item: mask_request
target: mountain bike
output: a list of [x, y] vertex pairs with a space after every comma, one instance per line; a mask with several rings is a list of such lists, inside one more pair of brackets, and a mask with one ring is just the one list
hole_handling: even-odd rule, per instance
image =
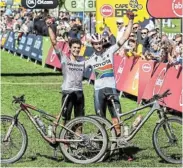
[[[144, 125], [146, 121], [148, 121], [154, 112], [156, 111], [159, 117], [159, 119], [156, 123], [152, 136], [153, 145], [156, 152], [164, 161], [171, 163], [179, 164], [182, 163], [182, 120], [180, 117], [176, 117], [168, 115], [168, 110], [167, 112], [166, 108], [160, 106], [159, 102], [160, 100], [163, 104], [164, 103], [163, 98], [166, 97], [171, 94], [168, 89], [167, 91], [166, 91], [162, 94], [157, 94], [152, 97], [148, 102], [148, 103], [128, 112], [122, 113], [124, 114], [119, 114], [115, 107], [114, 100], [114, 96], [118, 96], [115, 94], [105, 94], [106, 98], [106, 101], [111, 101], [112, 104], [118, 117], [119, 123], [121, 126], [121, 132], [122, 132], [120, 137], [116, 137], [114, 126], [111, 122], [99, 116], [96, 117], [94, 116], [91, 117], [94, 118], [104, 125], [109, 137], [110, 151], [108, 150], [108, 154], [112, 153], [115, 149], [123, 148], [128, 146], [129, 145], [129, 141], [132, 140]], [[124, 129], [125, 127], [125, 122], [135, 116], [140, 110], [148, 108], [148, 107], [152, 107], [151, 108], [146, 115], [140, 122], [136, 127], [127, 130], [126, 134]], [[127, 117], [124, 119], [120, 119], [125, 116]], [[108, 148], [109, 149], [109, 145]]]
[[[87, 117], [78, 117], [70, 121], [65, 125], [59, 123], [63, 111], [67, 110], [66, 103], [70, 95], [68, 92], [61, 108], [61, 111], [57, 117], [51, 115], [46, 112], [31, 105], [25, 103], [24, 95], [17, 97], [13, 96], [12, 104], [16, 106], [16, 112], [13, 117], [5, 115], [1, 115], [1, 163], [6, 164], [15, 162], [19, 160], [24, 154], [26, 150], [28, 143], [28, 136], [24, 127], [19, 121], [19, 116], [21, 112], [24, 112], [28, 118], [32, 123], [45, 141], [49, 143], [50, 146], [55, 149], [61, 148], [60, 149], [65, 158], [75, 163], [84, 164], [93, 163], [99, 160], [104, 154], [107, 148], [108, 140], [107, 134], [104, 128], [97, 120]], [[45, 120], [49, 123], [49, 127], [48, 131], [46, 130], [45, 123], [41, 119]], [[59, 133], [57, 129], [58, 127], [62, 128]], [[33, 112], [41, 116], [34, 116]]]

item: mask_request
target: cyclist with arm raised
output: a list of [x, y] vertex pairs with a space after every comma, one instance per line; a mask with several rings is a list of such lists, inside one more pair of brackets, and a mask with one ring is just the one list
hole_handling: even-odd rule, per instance
[[[113, 58], [114, 54], [127, 40], [132, 30], [134, 15], [131, 11], [127, 11], [127, 17], [129, 18], [129, 22], [126, 30], [124, 34], [119, 40], [116, 44], [106, 49], [103, 46], [102, 39], [101, 35], [97, 33], [92, 35], [91, 38], [92, 45], [95, 51], [94, 53], [89, 60], [85, 61], [85, 68], [91, 65], [95, 74], [94, 95], [94, 101], [96, 114], [102, 117], [106, 117], [106, 111], [107, 105], [111, 115], [113, 124], [115, 124], [115, 128], [116, 130], [117, 136], [120, 136], [121, 130], [120, 132], [120, 127], [118, 119], [114, 109], [111, 102], [106, 99], [105, 93], [117, 94], [115, 79], [114, 75], [113, 62]], [[114, 99], [115, 106], [117, 111], [121, 114], [121, 107], [119, 99], [117, 95], [116, 95]]]
[[62, 52], [60, 48], [57, 47], [56, 35], [54, 33], [51, 27], [53, 21], [48, 18], [46, 21], [48, 28], [49, 35], [53, 46], [61, 62], [62, 68], [63, 79], [62, 90], [62, 105], [68, 93], [70, 94], [66, 104], [67, 110], [62, 115], [65, 125], [71, 118], [71, 113], [74, 106], [74, 113], [75, 117], [84, 116], [84, 97], [82, 84], [84, 67], [84, 61], [80, 61], [79, 56], [79, 55], [81, 48], [81, 41], [78, 39], [71, 39], [69, 42], [70, 51], [71, 55], [67, 56]]

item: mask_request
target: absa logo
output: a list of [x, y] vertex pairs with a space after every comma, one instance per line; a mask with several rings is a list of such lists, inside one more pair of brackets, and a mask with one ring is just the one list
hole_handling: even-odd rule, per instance
[[175, 15], [179, 17], [183, 17], [183, 7], [182, 0], [173, 0], [172, 5], [172, 9]]
[[104, 17], [109, 17], [113, 15], [113, 7], [111, 5], [105, 4], [107, 5], [103, 5], [100, 9], [101, 15]]

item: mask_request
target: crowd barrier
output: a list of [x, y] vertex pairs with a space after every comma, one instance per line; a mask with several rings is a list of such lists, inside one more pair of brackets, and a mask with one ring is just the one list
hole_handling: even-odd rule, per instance
[[[150, 99], [154, 95], [163, 93], [165, 90], [170, 89], [171, 95], [164, 99], [164, 103], [160, 102], [162, 105], [176, 110], [182, 112], [182, 105], [183, 107], [182, 98], [182, 92], [183, 94], [182, 85], [182, 67], [179, 67], [179, 69], [164, 63], [159, 63], [152, 61], [145, 61], [140, 58], [122, 56], [117, 54], [114, 57], [114, 67], [116, 83], [117, 89], [135, 96], [137, 96], [138, 103], [140, 103], [142, 99]], [[43, 66], [48, 65], [54, 68], [61, 69], [61, 65], [59, 59], [54, 50], [51, 44], [49, 37], [36, 36], [35, 34], [23, 35], [18, 45], [17, 42], [17, 34], [11, 31], [7, 31], [0, 35], [1, 41], [0, 43], [2, 47], [11, 52], [18, 54], [22, 56], [26, 56], [30, 59], [41, 62]], [[69, 55], [69, 48], [68, 43], [61, 41], [57, 42], [58, 49], [59, 47], [65, 55]], [[80, 55], [87, 58], [91, 56], [93, 52], [92, 47], [87, 46], [83, 46]], [[94, 74], [91, 74], [91, 68], [84, 76], [94, 80], [95, 76]]]

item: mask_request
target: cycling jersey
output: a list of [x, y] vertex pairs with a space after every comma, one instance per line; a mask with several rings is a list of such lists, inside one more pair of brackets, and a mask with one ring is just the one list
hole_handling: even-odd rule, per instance
[[119, 49], [119, 45], [117, 44], [116, 44], [112, 46], [100, 55], [96, 55], [96, 53], [93, 54], [89, 60], [85, 61], [85, 68], [91, 66], [93, 69], [95, 76], [95, 85], [94, 83], [95, 90], [98, 90], [106, 87], [111, 88], [116, 88], [115, 80], [114, 76], [113, 63], [113, 54]]
[[62, 90], [71, 91], [76, 91], [83, 90], [82, 86], [82, 82], [84, 69], [84, 61], [76, 61], [72, 60], [68, 57], [62, 53], [60, 53], [57, 51], [56, 51], [61, 57], [60, 56], [61, 60], [62, 69], [63, 79]]

